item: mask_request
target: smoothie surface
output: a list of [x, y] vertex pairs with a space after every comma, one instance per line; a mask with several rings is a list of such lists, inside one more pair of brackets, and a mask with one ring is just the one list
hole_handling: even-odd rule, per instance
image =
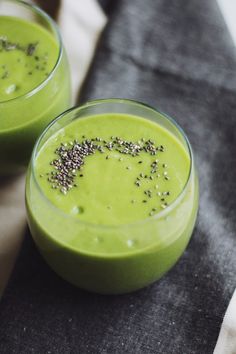
[[[67, 214], [89, 223], [104, 225], [119, 225], [142, 220], [154, 215], [167, 207], [178, 197], [186, 183], [189, 175], [190, 165], [190, 159], [183, 145], [177, 140], [175, 136], [156, 123], [140, 117], [123, 114], [109, 114], [105, 115], [96, 115], [75, 120], [70, 123], [50, 137], [40, 149], [35, 159], [35, 175], [41, 189], [50, 202]], [[97, 146], [92, 153], [84, 157], [83, 162], [80, 168], [71, 170], [69, 179], [63, 187], [62, 179], [66, 177], [58, 169], [58, 164], [65, 162], [72, 152], [87, 146]]]
[[38, 24], [14, 17], [8, 16], [0, 16], [0, 102], [6, 101], [23, 95], [29, 92], [35, 88], [46, 79], [56, 64], [59, 52], [59, 45], [53, 37], [51, 33]]

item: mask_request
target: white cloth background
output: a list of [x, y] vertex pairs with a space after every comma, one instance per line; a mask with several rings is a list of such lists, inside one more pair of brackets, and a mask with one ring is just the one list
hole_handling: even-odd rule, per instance
[[218, 339], [215, 349], [213, 354], [236, 354], [236, 290], [231, 300], [224, 318]]
[[[73, 99], [74, 103], [91, 62], [98, 39], [106, 23], [106, 17], [95, 0], [77, 0], [63, 0], [62, 7], [59, 17], [59, 25], [68, 56], [71, 72], [72, 79]], [[24, 203], [24, 184], [25, 176], [21, 176], [16, 179], [4, 180], [0, 180], [0, 297], [3, 292], [15, 261], [16, 256], [20, 247], [26, 225], [26, 217]], [[227, 309], [214, 353], [215, 354], [236, 354], [236, 293], [235, 293]], [[227, 23], [230, 30], [236, 27], [233, 23], [231, 11], [227, 10], [230, 3], [236, 5], [235, 0], [218, 0]], [[236, 32], [234, 32], [231, 37], [236, 38]], [[225, 2], [227, 9], [223, 6]]]

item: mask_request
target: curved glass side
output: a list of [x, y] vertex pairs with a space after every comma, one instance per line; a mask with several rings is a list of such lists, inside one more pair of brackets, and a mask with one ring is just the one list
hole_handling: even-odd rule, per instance
[[[38, 8], [22, 1], [10, 0], [4, 0], [0, 2], [1, 15], [16, 16], [37, 23], [51, 33], [58, 45], [58, 56], [54, 67], [43, 82], [29, 92], [23, 95], [6, 101], [0, 102], [0, 166], [0, 175], [7, 175], [16, 174], [24, 170], [29, 161], [30, 155], [34, 144], [38, 136], [51, 120], [55, 118], [58, 114], [68, 108], [71, 102], [70, 74], [66, 56], [56, 24], [53, 21], [48, 15]], [[24, 117], [23, 121], [20, 116]]]
[[[108, 293], [120, 293], [135, 290], [144, 286], [161, 277], [179, 258], [188, 244], [195, 223], [198, 206], [198, 181], [195, 169], [191, 148], [187, 139], [182, 131], [175, 122], [161, 113], [149, 107], [133, 101], [113, 99], [90, 102], [79, 108], [75, 108], [63, 114], [50, 124], [36, 144], [28, 173], [26, 189], [26, 198], [29, 223], [33, 237], [41, 252], [47, 261], [57, 273], [76, 285], [89, 290]], [[34, 164], [38, 151], [51, 135], [65, 126], [75, 119], [96, 114], [109, 113], [113, 112], [120, 113], [127, 113], [140, 116], [154, 121], [172, 132], [185, 148], [191, 160], [191, 166], [188, 180], [181, 193], [176, 200], [160, 213], [134, 223], [115, 226], [105, 226], [82, 222], [78, 218], [65, 214], [50, 203], [40, 188], [34, 174]], [[107, 280], [111, 277], [117, 279], [112, 283]], [[61, 263], [62, 256], [66, 262]], [[113, 245], [115, 239], [116, 249]]]

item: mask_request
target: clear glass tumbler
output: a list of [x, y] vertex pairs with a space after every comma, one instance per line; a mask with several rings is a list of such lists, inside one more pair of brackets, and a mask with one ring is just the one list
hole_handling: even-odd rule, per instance
[[[26, 201], [29, 226], [34, 240], [45, 260], [60, 276], [79, 287], [93, 292], [113, 294], [125, 293], [139, 289], [157, 280], [171, 268], [183, 253], [189, 241], [195, 224], [198, 207], [198, 181], [192, 149], [186, 136], [173, 119], [148, 106], [134, 101], [115, 99], [91, 101], [84, 105], [67, 111], [54, 120], [44, 131], [38, 140], [35, 146], [28, 172], [26, 187]], [[40, 187], [35, 174], [35, 162], [41, 148], [52, 135], [75, 120], [93, 115], [110, 114], [110, 113], [135, 115], [155, 122], [164, 127], [176, 137], [187, 153], [191, 162], [187, 181], [178, 197], [165, 209], [158, 213], [136, 222], [114, 226], [106, 225], [97, 225], [79, 220], [79, 218], [65, 213], [52, 204]], [[114, 239], [116, 244], [121, 245], [121, 251], [111, 247]], [[76, 246], [72, 246], [72, 240], [76, 240]]]
[[[38, 24], [51, 33], [58, 45], [58, 54], [53, 68], [39, 85], [23, 95], [4, 101], [0, 101], [0, 176], [17, 174], [25, 170], [30, 158], [34, 144], [37, 138], [48, 123], [64, 110], [69, 108], [71, 101], [70, 74], [66, 55], [58, 29], [53, 20], [43, 11], [39, 8], [23, 1], [13, 0], [0, 0], [0, 16], [12, 16]], [[20, 117], [24, 117], [23, 121]]]

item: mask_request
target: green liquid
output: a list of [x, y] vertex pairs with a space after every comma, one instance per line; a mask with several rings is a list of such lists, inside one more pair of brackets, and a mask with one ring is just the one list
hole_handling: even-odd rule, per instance
[[16, 174], [22, 171], [28, 163], [32, 149], [36, 139], [48, 123], [60, 113], [69, 107], [70, 103], [70, 86], [68, 66], [63, 47], [59, 62], [57, 62], [59, 57], [59, 44], [56, 38], [47, 30], [38, 24], [14, 17], [6, 16], [0, 16], [0, 175]]
[[[79, 287], [92, 291], [103, 293], [122, 293], [132, 291], [147, 285], [158, 279], [173, 266], [183, 252], [189, 240], [195, 223], [198, 205], [198, 184], [194, 168], [185, 190], [177, 201], [189, 177], [190, 159], [182, 143], [172, 134], [160, 125], [140, 117], [122, 114], [106, 114], [77, 119], [54, 134], [41, 146], [34, 162], [35, 179], [29, 169], [26, 188], [26, 201], [30, 228], [34, 239], [41, 253], [52, 268], [61, 276]], [[76, 173], [75, 181], [77, 186], [70, 189], [65, 195], [58, 190], [52, 188], [52, 184], [47, 179], [54, 167], [49, 162], [58, 157], [54, 151], [63, 143], [69, 143], [75, 139], [83, 140], [83, 135], [88, 139], [99, 137], [108, 141], [113, 136], [119, 136], [124, 140], [135, 141], [152, 139], [157, 145], [164, 145], [164, 152], [159, 152], [154, 157], [142, 151], [137, 157], [118, 153], [113, 150], [102, 153], [97, 152], [85, 158], [83, 170]], [[169, 210], [162, 209], [160, 197], [157, 193], [163, 193], [169, 191], [167, 202], [171, 205]], [[152, 175], [155, 179], [142, 178], [139, 188], [134, 182], [140, 173]], [[155, 159], [159, 159], [157, 173], [150, 174], [150, 166]], [[148, 197], [144, 192], [148, 189], [152, 191], [152, 197]], [[170, 179], [166, 180], [163, 175], [166, 170]], [[149, 211], [155, 208], [157, 208], [151, 217]], [[149, 201], [143, 203], [144, 198]]]
[[1, 16], [0, 19], [0, 102], [8, 100], [25, 94], [38, 86], [49, 74], [55, 65], [59, 52], [59, 48], [57, 43], [49, 32], [42, 27], [35, 23], [28, 22], [24, 20], [7, 16]]
[[[187, 181], [190, 165], [189, 157], [183, 147], [174, 136], [165, 129], [155, 123], [138, 117], [125, 115], [104, 115], [80, 119], [72, 123], [50, 138], [40, 151], [36, 161], [36, 170], [38, 181], [44, 193], [52, 203], [67, 214], [77, 217], [79, 220], [102, 225], [116, 225], [130, 223], [147, 218], [151, 214], [155, 214], [162, 210], [166, 205], [172, 203], [180, 193]], [[156, 145], [164, 147], [164, 152], [158, 152], [153, 156], [143, 151], [137, 156], [119, 153], [115, 149], [111, 150], [105, 148], [103, 153], [97, 152], [93, 155], [86, 158], [82, 170], [78, 171], [75, 180], [77, 187], [73, 187], [65, 196], [59, 189], [52, 189], [52, 185], [48, 181], [48, 172], [52, 170], [50, 164], [56, 157], [55, 150], [63, 143], [69, 144], [76, 139], [80, 142], [84, 140], [98, 137], [109, 142], [114, 134], [123, 140], [136, 142], [151, 139]], [[155, 173], [151, 165], [157, 161], [158, 166]]]

